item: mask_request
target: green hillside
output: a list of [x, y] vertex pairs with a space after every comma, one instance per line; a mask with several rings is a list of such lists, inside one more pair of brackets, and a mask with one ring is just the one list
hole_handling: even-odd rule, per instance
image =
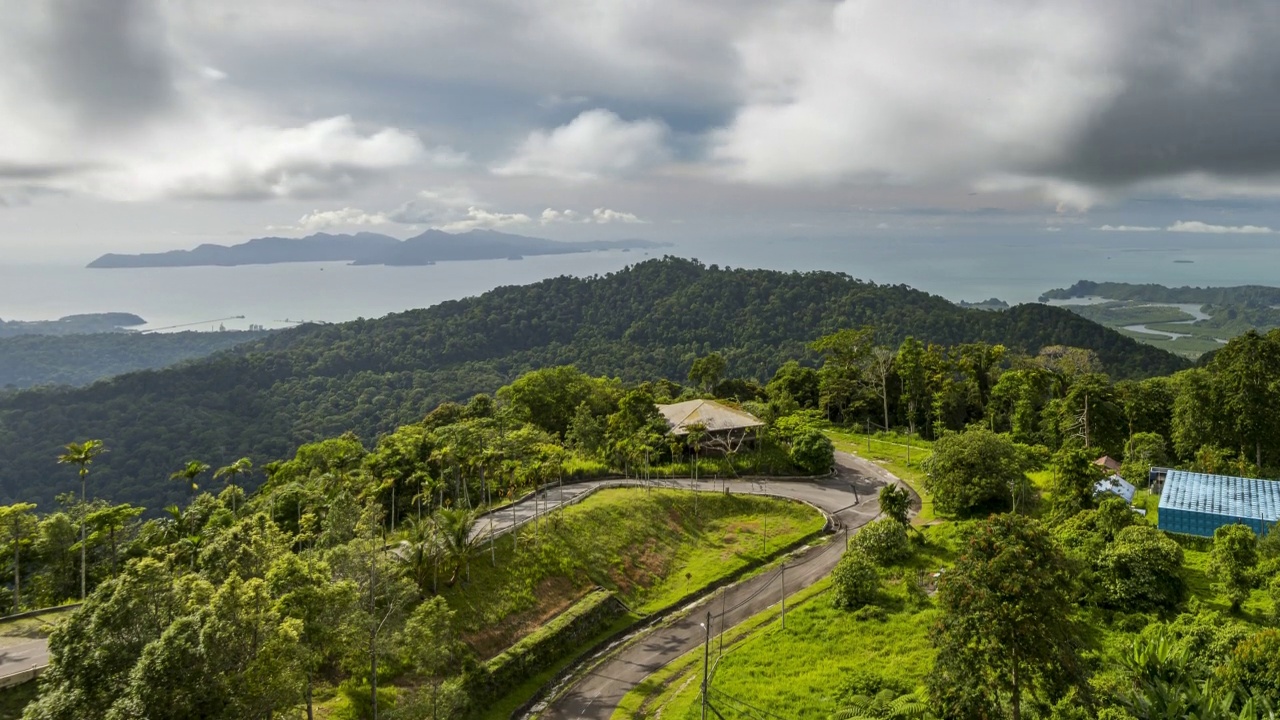
[[82, 386], [109, 377], [134, 371], [164, 368], [186, 360], [200, 358], [265, 336], [266, 332], [228, 331], [224, 332], [136, 333], [114, 332], [110, 333], [55, 335], [25, 335], [0, 339], [0, 392], [50, 385]]
[[493, 390], [529, 369], [572, 363], [587, 373], [628, 379], [684, 378], [694, 357], [717, 349], [728, 360], [728, 376], [767, 379], [786, 359], [817, 359], [806, 347], [812, 339], [841, 328], [875, 325], [882, 343], [895, 345], [906, 336], [944, 344], [986, 341], [1033, 353], [1050, 344], [1091, 348], [1113, 378], [1167, 374], [1185, 368], [1187, 361], [1137, 342], [1062, 309], [1026, 304], [1000, 313], [961, 309], [944, 299], [903, 286], [877, 285], [832, 272], [798, 273], [706, 267], [694, 261], [668, 258], [645, 262], [611, 275], [581, 279], [562, 277], [376, 319], [284, 330], [232, 351], [170, 369], [127, 374], [83, 389], [34, 390], [0, 398], [0, 497], [45, 502], [72, 488], [74, 476], [52, 462], [64, 442], [100, 437], [112, 451], [95, 466], [95, 493], [157, 509], [184, 497], [182, 487], [166, 479], [188, 457], [219, 466], [246, 455], [258, 462], [289, 456], [298, 445], [351, 430], [368, 442], [402, 424], [418, 420], [440, 402]]

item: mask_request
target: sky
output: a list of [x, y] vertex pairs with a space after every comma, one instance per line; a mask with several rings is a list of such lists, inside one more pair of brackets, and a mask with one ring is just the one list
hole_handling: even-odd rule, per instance
[[136, 252], [240, 242], [256, 236], [371, 231], [405, 238], [433, 227], [453, 232], [484, 228], [565, 240], [812, 237], [1038, 235], [1059, 243], [1078, 233], [1164, 233], [1170, 236], [1277, 233], [1280, 221], [1280, 2], [1252, 0], [583, 0], [0, 0], [0, 249], [8, 259], [89, 259], [105, 251]]

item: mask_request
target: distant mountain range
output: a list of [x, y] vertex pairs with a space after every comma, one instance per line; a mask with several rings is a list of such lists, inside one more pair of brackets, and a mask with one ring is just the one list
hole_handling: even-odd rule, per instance
[[346, 261], [356, 265], [415, 266], [455, 260], [518, 259], [524, 256], [574, 253], [611, 249], [631, 249], [663, 247], [669, 244], [638, 239], [605, 241], [563, 242], [486, 230], [475, 230], [458, 234], [429, 230], [419, 235], [403, 240], [377, 233], [335, 234], [318, 233], [302, 238], [265, 237], [252, 239], [236, 245], [203, 244], [193, 249], [131, 255], [108, 253], [89, 263], [88, 268], [108, 268], [228, 266], [298, 262]]

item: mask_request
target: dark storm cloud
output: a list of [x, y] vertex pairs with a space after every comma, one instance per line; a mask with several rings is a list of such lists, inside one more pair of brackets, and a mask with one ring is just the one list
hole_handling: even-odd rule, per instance
[[1114, 185], [1191, 173], [1201, 173], [1231, 177], [1267, 175], [1280, 171], [1280, 36], [1280, 4], [1272, 0], [1237, 1], [1220, 3], [1171, 3], [1149, 13], [1130, 40], [1119, 70], [1124, 80], [1123, 91], [1101, 106], [1065, 155], [1065, 162], [1038, 169], [1089, 184]]
[[163, 24], [152, 3], [142, 0], [51, 0], [46, 2], [47, 34], [39, 41], [41, 65], [49, 89], [63, 102], [73, 108], [80, 124], [116, 126], [137, 121], [171, 108], [176, 101], [172, 72], [172, 58], [166, 43]]

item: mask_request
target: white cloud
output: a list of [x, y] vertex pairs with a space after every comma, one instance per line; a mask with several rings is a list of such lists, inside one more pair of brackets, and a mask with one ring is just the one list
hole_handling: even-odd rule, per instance
[[747, 99], [730, 123], [713, 137], [713, 155], [735, 179], [768, 184], [857, 182], [917, 183], [941, 180], [973, 183], [1003, 174], [1024, 175], [1033, 168], [1059, 160], [1069, 140], [1090, 117], [1091, 110], [1123, 89], [1109, 66], [1117, 49], [1103, 19], [1082, 3], [983, 3], [939, 4], [926, 0], [899, 0], [895, 2], [841, 2], [828, 11], [780, 12], [775, 22], [762, 25], [736, 44], [745, 71], [741, 82]]
[[325, 211], [315, 210], [304, 215], [300, 218], [296, 227], [302, 230], [313, 232], [338, 227], [383, 225], [390, 223], [390, 218], [384, 213], [369, 213], [356, 208], [347, 207], [342, 209]]
[[1233, 226], [1210, 224], [1200, 221], [1185, 221], [1179, 220], [1165, 229], [1172, 232], [1220, 234], [1272, 234], [1276, 232], [1271, 227], [1251, 225]]
[[544, 225], [556, 223], [607, 224], [613, 223], [634, 224], [645, 224], [648, 222], [641, 219], [633, 213], [618, 211], [606, 208], [596, 208], [588, 214], [569, 209], [558, 211], [548, 207], [539, 215], [539, 221]]
[[1161, 228], [1152, 226], [1116, 225], [1105, 224], [1096, 228], [1097, 231], [1112, 232], [1155, 232], [1161, 230]]
[[39, 4], [0, 25], [0, 128], [0, 179], [39, 176], [34, 184], [53, 190], [86, 193], [113, 200], [142, 201], [165, 199], [270, 199], [335, 195], [409, 165], [424, 163], [456, 165], [461, 156], [447, 147], [428, 150], [414, 133], [392, 127], [362, 126], [346, 114], [307, 120], [282, 119], [270, 102], [255, 103], [228, 82], [226, 71], [192, 57], [186, 49], [173, 44], [166, 12], [146, 0], [68, 1], [54, 4]]
[[417, 136], [391, 127], [367, 134], [358, 130], [353, 119], [345, 116], [315, 121], [299, 127], [230, 124], [216, 121], [203, 124], [204, 137], [191, 138], [187, 127], [179, 126], [153, 133], [154, 144], [146, 148], [135, 148], [132, 158], [115, 157], [104, 166], [86, 171], [73, 182], [80, 189], [116, 200], [145, 200], [166, 197], [197, 199], [261, 199], [329, 196], [368, 181], [373, 176], [422, 161], [428, 156]]
[[595, 109], [583, 112], [570, 122], [551, 131], [535, 130], [520, 144], [512, 158], [492, 169], [495, 174], [505, 176], [536, 176], [578, 182], [631, 174], [664, 162], [670, 156], [666, 146], [667, 126], [660, 121], [649, 118], [628, 122], [609, 110]]
[[648, 222], [639, 218], [634, 213], [616, 211], [605, 208], [597, 208], [592, 211], [593, 221], [600, 224], [616, 223], [633, 224], [643, 224]]
[[532, 220], [528, 215], [521, 213], [509, 213], [493, 212], [477, 207], [470, 207], [466, 212], [465, 216], [442, 225], [438, 229], [448, 232], [462, 232], [477, 229], [497, 229], [510, 226], [530, 224]]

